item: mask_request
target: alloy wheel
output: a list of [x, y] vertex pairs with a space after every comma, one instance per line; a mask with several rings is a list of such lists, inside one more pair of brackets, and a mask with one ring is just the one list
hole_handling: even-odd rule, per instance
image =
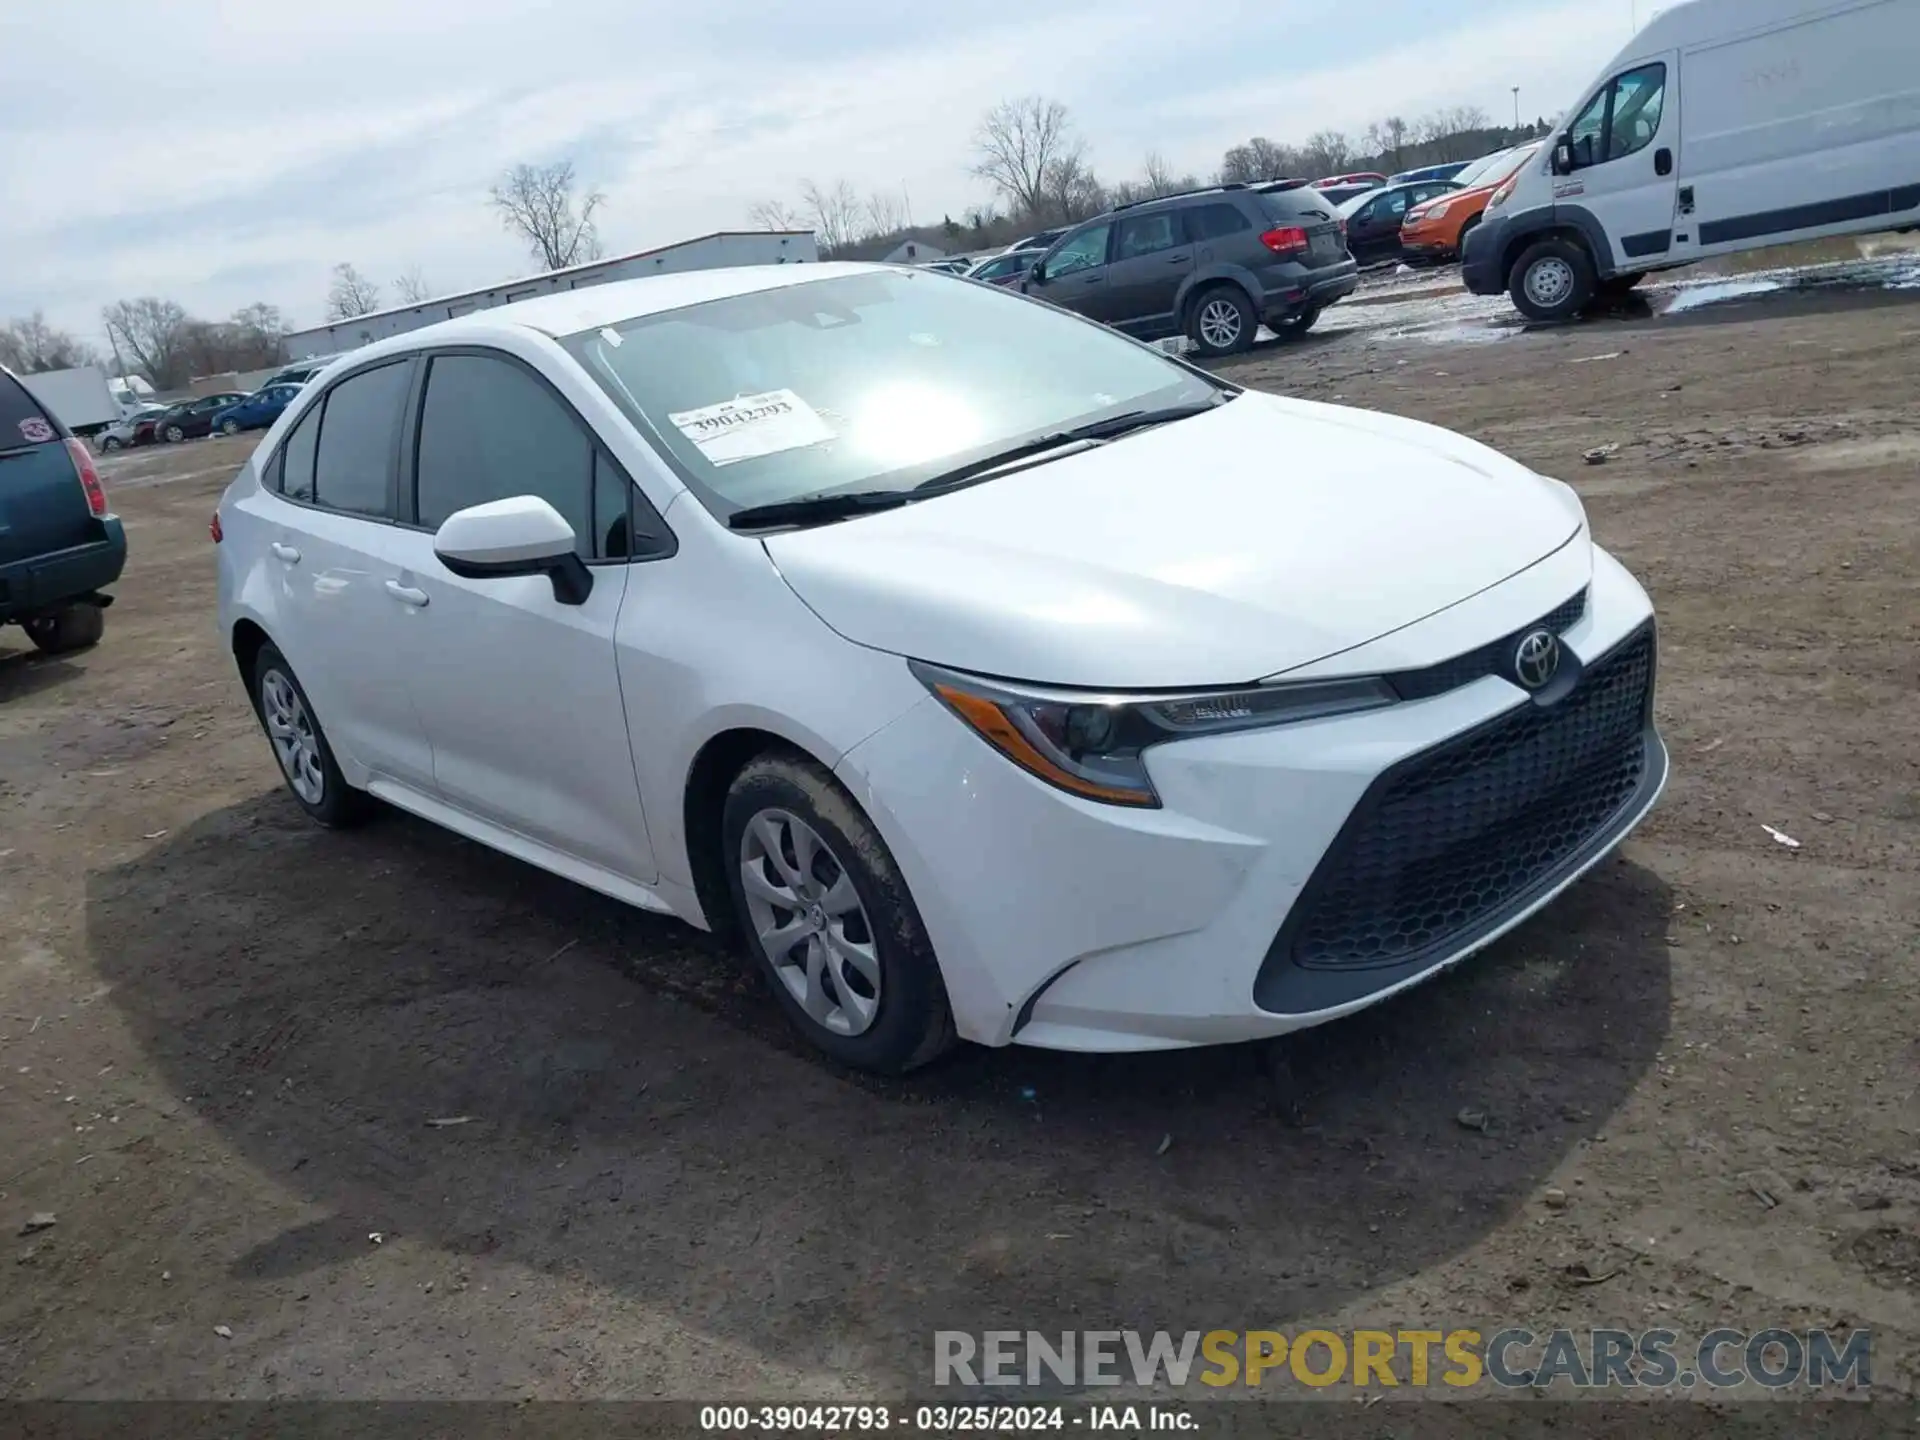
[[1198, 327], [1204, 341], [1211, 347], [1224, 350], [1235, 346], [1241, 334], [1242, 320], [1237, 306], [1222, 297], [1206, 301], [1201, 310]]
[[317, 732], [301, 696], [288, 677], [277, 670], [269, 670], [260, 682], [262, 713], [270, 740], [287, 780], [298, 796], [310, 805], [321, 805], [325, 797], [325, 783]]
[[875, 1023], [881, 999], [882, 973], [872, 926], [845, 865], [815, 829], [789, 811], [769, 808], [757, 812], [746, 826], [740, 843], [740, 872], [749, 919], [778, 978], [813, 1021], [834, 1034], [861, 1035]]

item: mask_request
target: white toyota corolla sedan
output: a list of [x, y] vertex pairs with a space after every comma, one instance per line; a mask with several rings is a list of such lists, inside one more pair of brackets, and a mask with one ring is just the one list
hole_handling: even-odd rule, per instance
[[1088, 1050], [1142, 1050], [1265, 1037], [1350, 1014], [1457, 963], [1546, 904], [1617, 845], [1657, 800], [1669, 763], [1653, 722], [1656, 630], [1643, 588], [1593, 540], [1575, 492], [1465, 438], [1412, 421], [1241, 390], [1086, 320], [972, 281], [885, 267], [825, 264], [657, 276], [514, 303], [373, 344], [334, 363], [288, 408], [218, 505], [220, 623], [294, 798], [321, 823], [344, 824], [378, 799], [622, 900], [741, 938], [798, 1028], [843, 1063], [888, 1072], [924, 1063], [956, 1039]]

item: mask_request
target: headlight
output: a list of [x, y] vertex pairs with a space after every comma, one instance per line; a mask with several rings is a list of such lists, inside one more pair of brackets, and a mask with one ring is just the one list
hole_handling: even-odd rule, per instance
[[1501, 207], [1514, 194], [1516, 179], [1509, 179], [1496, 190], [1489, 200], [1488, 206], [1489, 210]]
[[1448, 212], [1451, 207], [1451, 201], [1442, 201], [1433, 206], [1426, 214], [1426, 218], [1437, 219], [1443, 218]]
[[913, 660], [912, 672], [963, 722], [996, 750], [1034, 775], [1070, 793], [1106, 803], [1151, 808], [1161, 804], [1146, 773], [1143, 756], [1150, 746], [1183, 738], [1266, 727], [1357, 712], [1395, 703], [1396, 695], [1383, 679], [1363, 678], [1254, 686], [1237, 690], [1186, 692], [1150, 696], [1100, 694], [993, 683]]

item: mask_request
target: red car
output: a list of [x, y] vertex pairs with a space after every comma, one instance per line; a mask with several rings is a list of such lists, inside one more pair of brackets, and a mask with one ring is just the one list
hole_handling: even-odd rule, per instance
[[1314, 182], [1315, 188], [1322, 189], [1340, 188], [1357, 186], [1384, 187], [1388, 182], [1388, 176], [1375, 172], [1356, 172], [1349, 174], [1323, 178]]

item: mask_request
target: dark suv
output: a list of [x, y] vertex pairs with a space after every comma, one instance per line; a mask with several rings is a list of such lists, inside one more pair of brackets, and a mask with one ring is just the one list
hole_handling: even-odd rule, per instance
[[0, 367], [0, 625], [18, 622], [41, 651], [56, 652], [85, 648], [102, 638], [104, 608], [113, 602], [102, 590], [120, 576], [127, 555], [121, 522], [111, 512], [89, 450], [10, 373]]
[[1358, 269], [1345, 244], [1344, 229], [1327, 198], [1309, 187], [1266, 191], [1227, 185], [1129, 204], [1071, 229], [1028, 273], [1021, 286], [1025, 293], [1101, 321], [1143, 340], [1185, 334], [1202, 355], [1217, 356], [1246, 349], [1262, 322], [1280, 333], [1304, 333], [1326, 307], [1355, 290]]

